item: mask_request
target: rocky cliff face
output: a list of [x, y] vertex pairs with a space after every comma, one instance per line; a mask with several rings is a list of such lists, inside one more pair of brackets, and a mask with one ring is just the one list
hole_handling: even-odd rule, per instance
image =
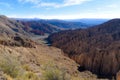
[[67, 55], [71, 58], [73, 59], [83, 67], [88, 70], [93, 72], [94, 73], [98, 74], [99, 76], [106, 77], [110, 77], [116, 75], [116, 74], [120, 69], [120, 19], [113, 19], [103, 24], [86, 29], [81, 30], [65, 31], [53, 34], [51, 36], [50, 35], [48, 39], [52, 44], [52, 45], [62, 49], [65, 53]]

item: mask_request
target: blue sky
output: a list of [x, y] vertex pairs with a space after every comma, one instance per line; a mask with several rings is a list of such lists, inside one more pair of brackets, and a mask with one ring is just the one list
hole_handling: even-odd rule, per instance
[[0, 13], [1, 15], [5, 15], [9, 17], [22, 18], [34, 18], [51, 19], [72, 19], [89, 18], [120, 18], [120, 0], [0, 0]]

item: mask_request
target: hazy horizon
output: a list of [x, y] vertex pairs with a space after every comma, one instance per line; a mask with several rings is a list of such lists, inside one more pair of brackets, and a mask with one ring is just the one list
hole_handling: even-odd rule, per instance
[[105, 19], [120, 18], [120, 9], [119, 11], [120, 5], [120, 1], [116, 0], [51, 0], [18, 0], [1, 0], [0, 3], [0, 15], [5, 15], [12, 18], [31, 18], [48, 19], [75, 19], [90, 18]]

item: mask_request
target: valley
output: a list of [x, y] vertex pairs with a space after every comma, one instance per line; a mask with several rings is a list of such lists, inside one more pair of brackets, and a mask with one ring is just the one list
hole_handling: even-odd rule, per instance
[[68, 21], [58, 20], [44, 20], [38, 19], [36, 20], [32, 19], [25, 20], [27, 19], [14, 19], [1, 15], [0, 18], [0, 80], [104, 80], [115, 79], [120, 66], [119, 64], [120, 42], [120, 20], [118, 19], [114, 19], [99, 25], [87, 25], [87, 23], [81, 22]]

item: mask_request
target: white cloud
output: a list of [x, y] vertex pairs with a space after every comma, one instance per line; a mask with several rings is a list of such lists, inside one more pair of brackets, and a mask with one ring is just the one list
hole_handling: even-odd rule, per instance
[[74, 19], [87, 18], [111, 18], [109, 19], [116, 18], [120, 18], [120, 17], [119, 13], [117, 16], [116, 13], [108, 12], [104, 12], [106, 13], [96, 13], [98, 14], [94, 13], [88, 13], [74, 14], [60, 15], [46, 15], [40, 14], [26, 15], [7, 15], [8, 17], [21, 18], [34, 18], [47, 19]]
[[34, 7], [52, 7], [57, 8], [69, 6], [75, 5], [79, 5], [85, 2], [90, 1], [92, 0], [62, 0], [62, 3], [50, 2], [45, 2], [42, 0], [19, 0], [19, 2], [28, 3], [32, 3], [36, 6]]
[[8, 17], [17, 18], [34, 18], [47, 19], [74, 19], [81, 18], [81, 15], [44, 15], [40, 14], [42, 15], [39, 14], [37, 15], [8, 15]]
[[67, 6], [74, 5], [78, 5], [88, 1], [91, 1], [89, 0], [64, 0], [64, 2], [63, 6]]
[[49, 3], [43, 2], [39, 4], [34, 7], [56, 7], [56, 8], [60, 6], [61, 5], [59, 5], [56, 3]]

